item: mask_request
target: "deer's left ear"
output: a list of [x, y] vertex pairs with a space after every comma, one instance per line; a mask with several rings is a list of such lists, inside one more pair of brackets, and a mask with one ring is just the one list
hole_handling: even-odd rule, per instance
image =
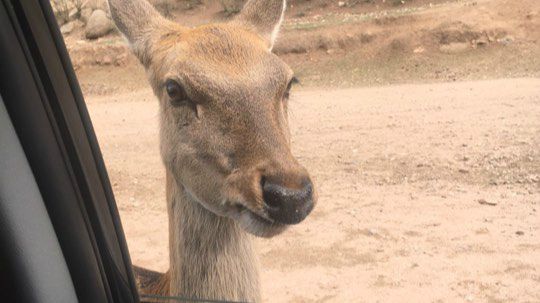
[[249, 0], [244, 6], [242, 10], [235, 20], [235, 21], [252, 28], [269, 43], [269, 49], [271, 50], [278, 33], [281, 24], [283, 20], [286, 7], [286, 0]]

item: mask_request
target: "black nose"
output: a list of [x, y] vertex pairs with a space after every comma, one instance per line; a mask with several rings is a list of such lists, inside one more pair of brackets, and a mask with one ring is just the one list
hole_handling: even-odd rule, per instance
[[313, 186], [311, 181], [306, 177], [301, 183], [300, 188], [294, 188], [288, 187], [275, 181], [270, 178], [263, 177], [261, 181], [264, 201], [266, 205], [266, 210], [270, 218], [280, 223], [287, 224], [295, 224], [300, 222], [310, 213], [314, 206], [313, 199]]

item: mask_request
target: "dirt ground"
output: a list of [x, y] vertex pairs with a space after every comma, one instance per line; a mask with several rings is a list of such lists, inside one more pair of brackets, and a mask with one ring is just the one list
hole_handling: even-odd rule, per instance
[[[327, 87], [350, 87], [412, 83], [463, 81], [505, 78], [540, 77], [540, 0], [442, 0], [430, 1], [424, 0], [404, 1], [404, 5], [394, 5], [400, 1], [388, 0], [347, 0], [345, 7], [338, 7], [338, 1], [320, 0], [299, 1], [289, 6], [288, 13], [273, 51], [289, 63], [304, 86], [316, 88]], [[76, 28], [65, 40], [76, 68], [83, 76], [81, 81], [84, 91], [91, 94], [105, 94], [114, 91], [130, 91], [146, 80], [143, 70], [137, 64], [137, 60], [130, 54], [123, 38], [116, 33], [96, 40], [85, 40], [82, 28]], [[217, 1], [206, 0], [208, 4], [189, 10], [172, 11], [170, 18], [188, 26], [215, 21], [222, 21]], [[111, 78], [125, 78], [122, 83], [111, 86]]]
[[[302, 223], [273, 239], [257, 241], [262, 267], [262, 286], [264, 302], [540, 302], [540, 79], [525, 78], [468, 82], [330, 90], [298, 90], [293, 92], [291, 103], [291, 123], [294, 153], [312, 174], [319, 193], [319, 202], [312, 214]], [[113, 185], [134, 264], [162, 271], [168, 268], [167, 223], [164, 195], [164, 173], [158, 153], [158, 105], [149, 89], [142, 88], [133, 92], [87, 96], [88, 105]]]

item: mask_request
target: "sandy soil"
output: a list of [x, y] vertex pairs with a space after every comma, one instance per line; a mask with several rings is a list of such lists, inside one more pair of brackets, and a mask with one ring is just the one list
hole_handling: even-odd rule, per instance
[[[325, 91], [294, 91], [291, 103], [291, 120], [294, 152], [312, 173], [319, 192], [319, 203], [310, 217], [301, 224], [272, 240], [257, 240], [262, 264], [263, 299], [267, 302], [540, 302], [540, 123], [540, 79], [509, 79], [494, 81], [395, 86], [375, 88]], [[134, 264], [163, 271], [168, 267], [167, 238], [167, 222], [164, 197], [164, 175], [158, 152], [157, 104], [149, 88], [135, 92], [87, 97], [88, 105], [114, 188]]]

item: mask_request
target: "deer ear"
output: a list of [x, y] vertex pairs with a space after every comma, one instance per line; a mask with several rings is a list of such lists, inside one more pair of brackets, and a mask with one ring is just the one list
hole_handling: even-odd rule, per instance
[[165, 23], [169, 22], [158, 13], [152, 5], [145, 0], [108, 0], [111, 15], [116, 25], [122, 34], [126, 37], [130, 44], [134, 53], [135, 53], [142, 62], [146, 56], [145, 51], [148, 46], [151, 34], [157, 29]]
[[270, 46], [270, 51], [272, 48], [275, 40], [279, 31], [280, 26], [283, 20], [286, 7], [286, 0], [248, 0], [239, 15], [237, 16], [236, 21], [244, 25], [254, 28], [256, 32], [266, 39]]

